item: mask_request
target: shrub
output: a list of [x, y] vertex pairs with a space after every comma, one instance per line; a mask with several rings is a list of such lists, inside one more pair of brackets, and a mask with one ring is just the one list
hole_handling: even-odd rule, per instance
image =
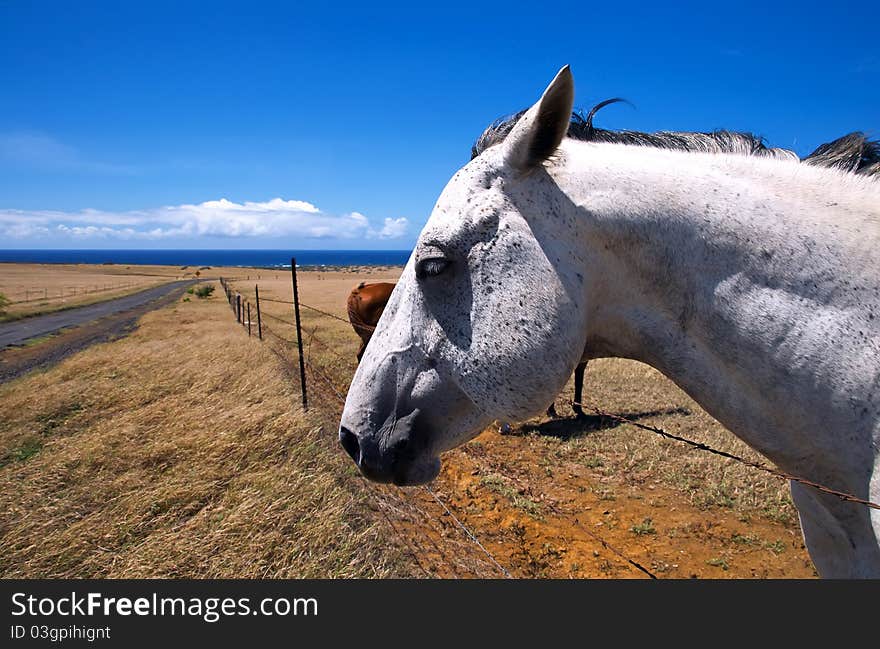
[[656, 530], [654, 526], [651, 518], [645, 518], [641, 524], [634, 525], [630, 528], [633, 533], [639, 536], [656, 534]]
[[0, 293], [0, 315], [4, 314], [6, 309], [10, 305], [10, 301], [4, 294]]
[[207, 284], [198, 287], [195, 291], [195, 295], [199, 298], [206, 298], [210, 296], [213, 292], [215, 287], [211, 284]]

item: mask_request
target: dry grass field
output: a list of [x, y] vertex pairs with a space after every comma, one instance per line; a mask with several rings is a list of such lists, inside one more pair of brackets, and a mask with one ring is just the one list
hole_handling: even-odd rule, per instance
[[131, 336], [81, 352], [53, 368], [0, 386], [0, 574], [4, 577], [374, 577], [410, 575], [406, 562], [384, 540], [363, 501], [363, 491], [335, 447], [297, 407], [296, 385], [285, 376], [283, 366], [269, 348], [233, 325], [223, 296], [203, 300], [186, 297], [172, 306], [147, 315]]
[[[372, 485], [361, 479], [335, 441], [341, 402], [353, 373], [359, 340], [347, 323], [346, 296], [359, 281], [395, 281], [398, 267], [299, 272], [304, 347], [308, 365], [309, 411], [301, 412], [289, 271], [213, 269], [253, 303], [255, 283], [261, 288], [264, 342], [237, 325], [220, 289], [207, 301], [191, 299], [146, 316], [131, 337], [82, 352], [50, 370], [0, 386], [0, 573], [4, 576], [183, 576], [206, 577], [295, 576], [379, 576], [499, 577], [496, 561], [514, 577], [672, 578], [814, 577], [785, 484], [773, 477], [642, 430], [593, 417], [521, 422], [503, 436], [494, 425], [473, 441], [444, 456], [444, 469], [430, 491]], [[658, 372], [636, 362], [602, 359], [588, 367], [584, 396], [596, 406], [754, 460], [761, 460]], [[571, 384], [556, 402], [560, 414], [570, 414]], [[476, 534], [492, 560], [463, 532], [457, 521]]]

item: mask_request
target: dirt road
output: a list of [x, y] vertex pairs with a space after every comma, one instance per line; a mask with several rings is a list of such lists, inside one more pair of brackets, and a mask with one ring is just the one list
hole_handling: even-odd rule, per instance
[[[188, 286], [194, 284], [196, 279], [172, 282], [131, 295], [86, 306], [0, 324], [0, 382], [8, 381], [38, 367], [43, 367], [56, 363], [64, 358], [93, 344], [115, 339], [125, 334], [133, 328], [140, 317], [150, 311], [178, 298]], [[50, 335], [51, 337], [37, 345], [16, 347]]]
[[0, 350], [10, 346], [23, 344], [30, 339], [41, 337], [65, 328], [77, 326], [111, 315], [137, 307], [164, 296], [173, 291], [191, 285], [193, 280], [183, 280], [169, 283], [123, 297], [109, 300], [86, 306], [69, 309], [40, 316], [35, 316], [0, 324]]

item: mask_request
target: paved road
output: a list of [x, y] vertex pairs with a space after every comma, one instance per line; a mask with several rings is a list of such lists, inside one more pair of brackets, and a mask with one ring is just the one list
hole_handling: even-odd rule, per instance
[[30, 339], [47, 335], [62, 329], [88, 323], [106, 316], [115, 314], [139, 307], [170, 294], [177, 290], [181, 291], [186, 287], [196, 282], [196, 280], [181, 280], [155, 287], [130, 295], [86, 306], [73, 308], [44, 315], [29, 317], [18, 320], [0, 324], [0, 349], [15, 345], [19, 345]]

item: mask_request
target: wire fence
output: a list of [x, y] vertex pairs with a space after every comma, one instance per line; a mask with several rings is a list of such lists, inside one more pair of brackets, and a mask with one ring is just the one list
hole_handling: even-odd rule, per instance
[[121, 283], [101, 283], [73, 286], [48, 287], [19, 289], [16, 293], [8, 295], [10, 305], [69, 299], [69, 298], [147, 286], [146, 284], [134, 282], [123, 282]]
[[[277, 355], [289, 361], [290, 347], [296, 346], [298, 350], [303, 405], [307, 409], [307, 377], [337, 408], [330, 407], [328, 414], [338, 419], [345, 402], [346, 388], [339, 384], [336, 374], [342, 367], [349, 371], [358, 364], [355, 360], [341, 355], [334, 346], [317, 335], [318, 327], [314, 327], [304, 336], [298, 314], [299, 308], [352, 326], [350, 320], [299, 300], [297, 286], [295, 258], [291, 264], [292, 286], [295, 300], [260, 297], [258, 284], [254, 286], [255, 309], [249, 311], [250, 300], [232, 286], [230, 280], [219, 278], [238, 323], [264, 340], [264, 334], [288, 348]], [[439, 557], [444, 567], [455, 575], [467, 568], [459, 557], [452, 557], [437, 544], [430, 535], [408, 534], [401, 529], [401, 520], [443, 528], [441, 518], [420, 507], [400, 489], [395, 492], [388, 488], [383, 489], [372, 483], [364, 482], [375, 500], [376, 507], [424, 575], [435, 574], [423, 564], [422, 556], [431, 555]], [[603, 410], [589, 403], [570, 401], [571, 405], [586, 408], [603, 417], [638, 428], [768, 473], [782, 479], [796, 481], [847, 501], [880, 510], [880, 504], [808, 480], [671, 433], [657, 427], [643, 424]], [[439, 495], [429, 487], [422, 489], [452, 522], [454, 526], [498, 575], [507, 578], [514, 577], [511, 573]], [[631, 569], [653, 579], [658, 578], [651, 570], [574, 518], [577, 526], [596, 542], [619, 558]], [[289, 305], [296, 315], [294, 321], [261, 310], [261, 302]], [[312, 357], [312, 345], [322, 348], [339, 366], [334, 371]], [[559, 516], [569, 516], [554, 503], [545, 501], [551, 512]], [[504, 475], [522, 490], [529, 489], [512, 476]], [[277, 330], [281, 326], [285, 327], [292, 337], [284, 336]], [[255, 312], [258, 325], [253, 328], [250, 321]], [[267, 318], [273, 323], [270, 327], [262, 318]], [[367, 323], [357, 323], [360, 328]]]
[[728, 452], [715, 449], [704, 443], [694, 441], [668, 432], [660, 428], [640, 423], [624, 417], [607, 412], [591, 404], [572, 400], [568, 403], [574, 406], [580, 406], [588, 409], [600, 416], [654, 433], [668, 439], [684, 443], [698, 450], [705, 451], [726, 458], [783, 479], [800, 483], [843, 500], [861, 504], [874, 509], [880, 509], [880, 504], [870, 501], [782, 471], [768, 466], [762, 463], [752, 461]]
[[[345, 388], [338, 384], [331, 370], [316, 361], [309, 352], [312, 345], [320, 347], [336, 361], [349, 367], [356, 366], [356, 360], [346, 358], [334, 350], [332, 345], [318, 336], [316, 328], [304, 335], [301, 323], [267, 312], [262, 305], [267, 302], [289, 306], [295, 311], [299, 307], [349, 325], [349, 321], [332, 313], [297, 300], [281, 300], [260, 295], [259, 285], [254, 286], [252, 304], [250, 291], [242, 292], [230, 279], [221, 277], [220, 282], [237, 323], [262, 340], [272, 339], [284, 346], [284, 351], [275, 353], [288, 362], [292, 346], [302, 351], [299, 355], [302, 394], [305, 408], [308, 391], [317, 387], [327, 399], [321, 400], [323, 404], [331, 403], [330, 413], [337, 419], [345, 402]], [[421, 534], [407, 534], [402, 528], [402, 521], [408, 521], [411, 526], [429, 525], [437, 536], [444, 536], [445, 526], [440, 516], [433, 514], [418, 506], [411, 497], [398, 488], [384, 487], [365, 481], [365, 485], [373, 504], [418, 568], [424, 576], [436, 576], [436, 572], [425, 565], [424, 557], [433, 555], [439, 558], [443, 570], [456, 577], [486, 575], [486, 567], [469, 563], [461, 556], [455, 556], [429, 536]], [[453, 525], [483, 558], [496, 576], [511, 578], [512, 574], [478, 538], [474, 531], [465, 524], [435, 490], [423, 486], [422, 489], [450, 520]], [[298, 294], [295, 259], [291, 262], [291, 272], [294, 296]], [[279, 331], [283, 327], [292, 337], [283, 336]]]

